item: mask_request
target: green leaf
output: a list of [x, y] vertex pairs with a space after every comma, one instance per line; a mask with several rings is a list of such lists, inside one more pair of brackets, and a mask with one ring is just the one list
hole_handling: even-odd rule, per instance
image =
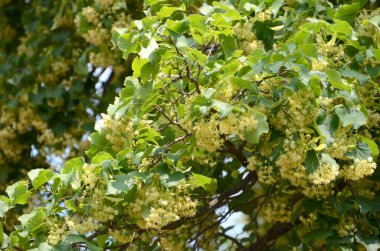
[[171, 187], [175, 186], [182, 181], [186, 179], [186, 176], [181, 172], [173, 172], [175, 173], [160, 175], [162, 182], [166, 187]]
[[188, 18], [190, 26], [190, 30], [194, 40], [200, 44], [204, 44], [205, 43], [205, 39], [204, 37], [208, 30], [208, 26], [206, 24], [206, 17], [201, 15], [196, 14], [192, 14], [188, 16]]
[[364, 238], [359, 234], [357, 234], [356, 233], [355, 238], [356, 241], [364, 246], [365, 250], [370, 251], [378, 251], [380, 248], [380, 241], [378, 238], [378, 237]]
[[137, 78], [141, 76], [141, 70], [142, 68], [145, 64], [149, 63], [149, 60], [145, 58], [142, 58], [136, 57], [133, 62], [132, 64], [133, 76], [133, 77]]
[[53, 171], [52, 170], [40, 169], [35, 169], [28, 172], [28, 176], [32, 182], [34, 190], [35, 189], [36, 189], [50, 180], [54, 175]]
[[210, 178], [206, 176], [199, 174], [193, 173], [192, 176], [193, 177], [192, 182], [194, 186], [198, 186], [203, 187], [206, 191], [214, 193], [216, 191], [217, 187], [217, 180], [213, 178]]
[[334, 234], [332, 229], [317, 229], [305, 234], [302, 238], [303, 242], [307, 244], [308, 245], [312, 245], [315, 241], [320, 240], [326, 239]]
[[189, 48], [189, 56], [191, 60], [197, 63], [201, 66], [205, 66], [206, 63], [208, 59], [206, 55], [205, 55], [201, 52], [193, 48]]
[[372, 152], [368, 145], [369, 144], [367, 144], [363, 142], [359, 142], [354, 149], [346, 154], [346, 156], [354, 160], [358, 159], [359, 160], [365, 159], [366, 160], [372, 157]]
[[313, 173], [317, 170], [318, 170], [320, 166], [320, 162], [316, 151], [313, 150], [309, 150], [308, 152], [307, 150], [305, 162], [305, 167], [307, 171], [309, 174]]
[[89, 150], [86, 151], [87, 156], [91, 158], [96, 155], [99, 151], [104, 151], [105, 147], [108, 143], [104, 134], [103, 133], [95, 132], [90, 135], [90, 137], [91, 145], [89, 149]]
[[366, 198], [362, 197], [356, 198], [355, 201], [359, 206], [360, 210], [362, 214], [365, 214], [369, 212], [373, 213], [378, 212], [380, 211], [380, 196], [376, 196], [375, 198], [371, 199]]
[[274, 17], [276, 17], [279, 10], [284, 3], [284, 1], [282, 0], [275, 0], [271, 5], [269, 8], [269, 10], [271, 10], [273, 14]]
[[365, 115], [359, 110], [353, 108], [349, 109], [343, 106], [339, 106], [335, 108], [336, 115], [337, 114], [338, 115], [344, 127], [351, 125], [352, 125], [354, 129], [358, 129], [361, 126], [365, 125], [367, 122]]
[[127, 192], [133, 188], [135, 184], [133, 177], [138, 177], [142, 178], [146, 177], [146, 175], [142, 173], [136, 171], [132, 171], [131, 173], [125, 174], [116, 175], [116, 181], [107, 184], [107, 189], [106, 194], [109, 195], [116, 195], [121, 193], [122, 192]]
[[44, 209], [40, 208], [28, 214], [25, 214], [19, 217], [18, 219], [23, 227], [29, 232], [27, 233], [34, 233], [36, 232], [43, 226], [45, 217], [46, 215], [44, 211]]
[[360, 11], [361, 7], [360, 8], [360, 3], [357, 2], [350, 5], [341, 5], [338, 9], [335, 14], [335, 18], [338, 19], [346, 21], [352, 25], [354, 25], [354, 22], [357, 15]]
[[361, 141], [367, 144], [370, 149], [372, 153], [372, 156], [374, 159], [378, 157], [379, 155], [379, 149], [377, 145], [374, 141], [363, 136], [360, 136]]
[[176, 33], [181, 34], [185, 33], [190, 28], [189, 23], [190, 22], [184, 21], [179, 21], [167, 20], [166, 22], [167, 28], [168, 30], [173, 31]]
[[344, 90], [351, 91], [351, 87], [343, 82], [341, 76], [341, 75], [338, 71], [330, 69], [326, 70], [326, 71], [329, 81], [334, 88]]
[[377, 29], [379, 29], [380, 31], [380, 15], [375, 16], [371, 17], [368, 21], [377, 27]]
[[157, 14], [157, 16], [161, 19], [166, 18], [171, 16], [175, 11], [180, 10], [180, 8], [176, 7], [163, 6]]
[[222, 102], [217, 100], [213, 100], [212, 102], [212, 106], [216, 108], [216, 110], [220, 113], [220, 117], [223, 118], [225, 117], [232, 111], [233, 107], [233, 106], [228, 103]]
[[38, 247], [33, 249], [29, 249], [28, 251], [52, 251], [53, 249], [52, 245], [51, 247], [47, 242], [43, 242], [41, 243], [40, 243]]
[[98, 153], [92, 158], [91, 163], [92, 164], [101, 164], [105, 161], [113, 160], [113, 156], [107, 152], [106, 152], [103, 151]]
[[250, 143], [255, 144], [259, 143], [260, 137], [263, 133], [268, 133], [269, 129], [269, 127], [267, 121], [267, 117], [263, 114], [257, 111], [253, 110], [252, 113], [256, 120], [258, 122], [256, 127], [251, 130], [248, 130], [244, 132], [245, 137]]
[[142, 47], [139, 53], [138, 54], [141, 58], [145, 58], [145, 59], [149, 58], [152, 53], [156, 50], [158, 49], [158, 45], [155, 39], [153, 38], [152, 37], [149, 41], [148, 45], [146, 47]]
[[30, 197], [31, 192], [28, 191], [28, 185], [26, 181], [19, 181], [12, 185], [7, 187], [6, 190], [6, 192], [11, 201], [11, 205], [13, 205], [18, 204], [23, 205], [28, 203], [29, 195]]
[[73, 158], [66, 162], [62, 170], [63, 175], [64, 174], [68, 174], [72, 172], [73, 170], [77, 170], [77, 169], [82, 167], [84, 165], [85, 161], [83, 157], [76, 157], [78, 158]]
[[316, 58], [318, 58], [318, 52], [316, 46], [313, 44], [303, 44], [299, 45], [299, 47], [304, 54], [311, 57]]
[[255, 85], [250, 81], [239, 77], [231, 77], [230, 80], [233, 84], [239, 87], [250, 90], [251, 91], [256, 91], [253, 86]]
[[125, 59], [128, 58], [129, 54], [138, 52], [140, 47], [140, 43], [137, 41], [140, 39], [140, 35], [139, 33], [135, 31], [132, 31], [126, 34], [122, 34], [118, 37], [118, 41], [117, 42], [118, 46], [123, 52], [123, 56]]
[[351, 70], [341, 70], [340, 72], [344, 77], [351, 78], [355, 78], [362, 84], [363, 84], [367, 81], [368, 77], [368, 76], [357, 71]]
[[207, 100], [211, 99], [211, 98], [216, 91], [216, 90], [212, 88], [208, 88], [206, 89], [203, 91], [202, 91], [201, 95], [207, 99]]
[[9, 198], [5, 197], [7, 196], [0, 195], [0, 218], [3, 218], [5, 216], [7, 212], [10, 208], [10, 202]]
[[353, 30], [349, 23], [345, 21], [342, 21], [338, 19], [334, 19], [335, 25], [332, 26], [332, 30], [338, 33], [342, 33], [350, 37], [352, 36], [353, 32]]
[[237, 46], [235, 38], [231, 35], [219, 34], [219, 40], [221, 44], [221, 46], [224, 52], [226, 58], [231, 58], [229, 57], [233, 56]]

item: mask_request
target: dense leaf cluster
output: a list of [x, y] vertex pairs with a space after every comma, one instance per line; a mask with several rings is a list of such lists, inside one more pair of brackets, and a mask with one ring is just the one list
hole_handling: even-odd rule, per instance
[[[4, 250], [183, 250], [188, 249], [275, 250], [376, 249], [380, 246], [379, 230], [380, 208], [379, 201], [380, 179], [377, 167], [379, 136], [380, 22], [380, 9], [371, 1], [354, 1], [343, 4], [325, 1], [245, 1], [209, 2], [145, 0], [144, 18], [132, 20], [127, 27], [113, 29], [112, 42], [122, 53], [124, 59], [133, 59], [131, 66], [133, 73], [126, 78], [118, 96], [95, 126], [96, 131], [90, 135], [91, 145], [86, 152], [87, 159], [80, 157], [69, 160], [58, 174], [41, 168], [28, 172], [29, 181], [20, 181], [6, 188], [7, 196], [0, 197], [0, 213], [5, 227], [0, 236]], [[5, 218], [16, 206], [26, 204], [37, 191], [47, 198], [37, 207], [19, 217], [19, 224], [9, 224]], [[237, 212], [245, 214], [243, 234], [234, 235], [222, 222]], [[115, 2], [110, 0], [96, 1], [102, 6]], [[87, 13], [90, 23], [97, 18]]]
[[[4, 1], [0, 2], [0, 106], [0, 174], [1, 190], [3, 191], [9, 182], [25, 177], [26, 171], [35, 168], [47, 167], [46, 158], [53, 154], [60, 156], [75, 156], [81, 153], [86, 145], [80, 140], [86, 132], [92, 131], [96, 116], [103, 112], [115, 96], [115, 89], [120, 86], [119, 82], [128, 72], [131, 62], [121, 61], [120, 52], [111, 49], [110, 39], [112, 27], [127, 27], [130, 18], [137, 18], [143, 15], [137, 2], [114, 1], [108, 6], [101, 5], [99, 1], [43, 1]], [[99, 78], [103, 72], [110, 73], [108, 66], [112, 67], [112, 74], [108, 77]], [[93, 24], [88, 19], [90, 10], [97, 18]], [[94, 31], [106, 33], [100, 38], [93, 36]]]

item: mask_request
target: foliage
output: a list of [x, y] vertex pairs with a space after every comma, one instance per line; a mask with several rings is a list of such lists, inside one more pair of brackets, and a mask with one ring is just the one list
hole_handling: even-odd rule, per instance
[[[372, 2], [356, 1], [342, 5], [325, 1], [255, 1], [207, 2], [146, 0], [144, 4], [145, 18], [133, 20], [126, 29], [114, 29], [111, 42], [122, 51], [124, 60], [133, 57], [132, 68], [133, 74], [127, 77], [118, 96], [95, 126], [96, 131], [90, 135], [91, 145], [86, 152], [88, 162], [82, 156], [69, 160], [59, 173], [39, 169], [28, 172], [29, 182], [19, 181], [6, 189], [7, 196], [0, 197], [0, 215], [6, 228], [0, 236], [3, 248], [7, 250], [127, 250], [182, 250], [188, 248], [215, 250], [219, 248], [244, 250], [375, 249], [379, 248], [379, 172], [376, 168], [379, 139], [379, 104], [380, 54], [379, 9]], [[11, 230], [5, 216], [19, 205], [27, 204], [32, 193], [42, 193], [47, 197], [40, 206], [18, 218], [20, 223]], [[220, 224], [234, 212], [247, 214], [244, 224], [245, 238], [233, 236]]]
[[[92, 131], [96, 116], [105, 111], [107, 106], [114, 98], [118, 82], [129, 72], [124, 69], [130, 68], [130, 63], [121, 60], [120, 52], [112, 51], [110, 45], [111, 27], [126, 27], [130, 18], [136, 18], [143, 15], [136, 3], [120, 1], [102, 4], [102, 1], [47, 1], [43, 0], [31, 1], [15, 1], [1, 0], [0, 5], [0, 82], [0, 180], [1, 184], [0, 189], [4, 190], [9, 181], [24, 178], [27, 171], [33, 168], [47, 167], [46, 158], [52, 154], [77, 156], [88, 145], [80, 140], [86, 132]], [[112, 66], [112, 76], [105, 80], [98, 77], [105, 71], [107, 66]], [[90, 71], [87, 67], [90, 61], [92, 65]]]

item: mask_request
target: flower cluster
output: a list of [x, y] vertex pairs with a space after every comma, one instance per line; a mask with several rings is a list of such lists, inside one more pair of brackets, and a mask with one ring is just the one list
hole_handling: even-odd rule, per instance
[[199, 146], [205, 149], [209, 152], [214, 152], [218, 150], [223, 144], [226, 139], [231, 136], [236, 136], [241, 139], [245, 139], [245, 133], [246, 133], [255, 129], [257, 125], [257, 122], [254, 116], [248, 113], [248, 115], [244, 115], [236, 113], [230, 113], [224, 118], [219, 118], [218, 115], [214, 115], [207, 119], [203, 119], [194, 127], [198, 146]]
[[376, 163], [374, 163], [372, 159], [360, 159], [362, 160], [355, 159], [354, 164], [345, 166], [344, 167], [341, 173], [343, 177], [347, 180], [353, 180], [355, 181], [363, 178], [372, 174], [376, 168]]

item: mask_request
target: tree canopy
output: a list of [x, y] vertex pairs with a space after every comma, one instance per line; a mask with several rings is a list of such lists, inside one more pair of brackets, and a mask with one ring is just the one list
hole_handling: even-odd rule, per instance
[[[79, 1], [48, 1], [44, 0], [30, 1], [8, 1], [2, 0], [0, 4], [0, 81], [0, 133], [1, 137], [0, 146], [0, 172], [1, 191], [9, 182], [25, 177], [25, 173], [32, 168], [47, 168], [46, 158], [53, 154], [59, 156], [65, 155], [74, 156], [82, 154], [87, 145], [80, 141], [84, 134], [92, 131], [96, 116], [103, 112], [116, 95], [115, 90], [124, 77], [130, 73], [130, 61], [122, 60], [120, 51], [112, 50], [110, 44], [112, 27], [127, 27], [131, 19], [144, 16], [138, 2], [119, 1], [118, 3], [97, 1], [93, 2]], [[100, 75], [112, 65], [112, 73], [109, 78], [99, 79]], [[87, 69], [91, 62], [91, 70]]]
[[[114, 0], [76, 1], [48, 1], [14, 2], [1, 0], [0, 21], [5, 38], [2, 42], [0, 87], [6, 95], [0, 96], [1, 122], [0, 160], [2, 166], [23, 165], [22, 151], [28, 152], [33, 144], [41, 153], [41, 162], [45, 161], [46, 154], [74, 146], [95, 119], [106, 103], [111, 103], [96, 123], [84, 156], [69, 159], [60, 171], [37, 166], [36, 158], [29, 159], [28, 179], [8, 186], [0, 199], [0, 241], [3, 250], [341, 250], [377, 250], [380, 246], [380, 172], [377, 168], [379, 151], [380, 9], [375, 1], [286, 1], [282, 0], [254, 1], [243, 0], [226, 2], [145, 0], [144, 4]], [[95, 67], [113, 66], [115, 84], [101, 84], [104, 93], [97, 95]], [[237, 211], [245, 215], [243, 234], [234, 236], [222, 223]], [[28, 203], [32, 205], [15, 221], [7, 217]], [[23, 17], [20, 22], [13, 14], [22, 11]], [[89, 72], [87, 62], [93, 65]]]

